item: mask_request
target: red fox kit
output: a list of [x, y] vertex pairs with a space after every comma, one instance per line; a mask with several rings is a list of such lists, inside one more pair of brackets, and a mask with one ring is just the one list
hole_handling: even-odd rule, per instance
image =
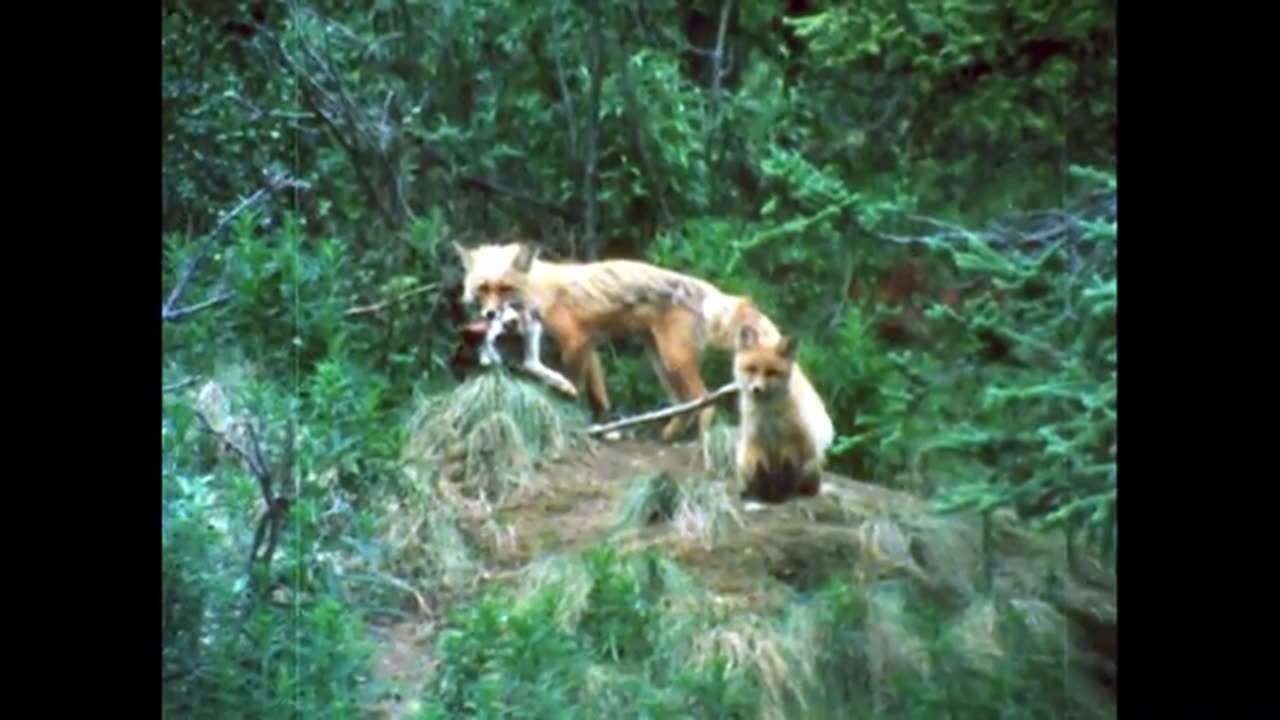
[[759, 330], [751, 323], [738, 327], [734, 359], [734, 376], [739, 385], [740, 426], [736, 460], [736, 473], [744, 498], [779, 504], [795, 495], [812, 496], [819, 492], [825, 453], [834, 436], [834, 429], [820, 398], [795, 367], [798, 338], [782, 335], [762, 339]]

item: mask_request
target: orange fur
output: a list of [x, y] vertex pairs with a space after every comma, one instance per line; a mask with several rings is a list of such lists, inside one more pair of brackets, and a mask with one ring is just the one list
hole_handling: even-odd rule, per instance
[[772, 335], [762, 331], [760, 322], [739, 324], [735, 336], [734, 374], [739, 386], [739, 404], [741, 419], [736, 460], [736, 476], [743, 489], [743, 497], [778, 503], [796, 495], [811, 496], [819, 492], [826, 450], [835, 434], [820, 398], [796, 366], [797, 339], [777, 333], [771, 324], [763, 326], [774, 331]]
[[730, 352], [735, 350], [738, 332], [741, 327], [748, 326], [755, 328], [762, 341], [768, 343], [776, 342], [780, 338], [780, 333], [772, 321], [747, 297], [722, 293], [701, 295], [701, 303], [697, 306], [705, 321], [706, 342], [717, 348]]
[[[533, 247], [519, 242], [466, 248], [454, 243], [466, 273], [462, 300], [478, 303], [486, 315], [500, 311], [503, 302], [515, 298], [534, 304], [546, 329], [560, 346], [563, 370], [576, 387], [587, 390], [593, 412], [599, 420], [609, 412], [610, 404], [595, 341], [608, 337], [639, 336], [645, 343], [655, 371], [672, 401], [683, 402], [703, 396], [707, 392], [701, 374], [705, 327], [697, 310], [677, 298], [699, 298], [721, 294], [705, 281], [634, 260], [609, 260], [587, 263], [542, 261]], [[693, 422], [688, 414], [671, 419], [662, 431], [663, 441], [670, 441], [683, 434]], [[713, 418], [713, 406], [698, 412], [698, 427], [704, 440]]]
[[[699, 307], [705, 322], [706, 341], [712, 346], [736, 353], [742, 329], [749, 328], [758, 344], [763, 347], [779, 346], [784, 337], [775, 324], [747, 297], [725, 294], [703, 294]], [[820, 453], [824, 452], [834, 439], [834, 426], [818, 393], [799, 365], [793, 359], [789, 373], [794, 398], [807, 421]]]

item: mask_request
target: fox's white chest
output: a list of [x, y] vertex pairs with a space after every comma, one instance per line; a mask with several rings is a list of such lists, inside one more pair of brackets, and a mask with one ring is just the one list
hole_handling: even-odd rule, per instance
[[753, 445], [767, 455], [772, 456], [787, 451], [795, 453], [811, 444], [806, 428], [796, 421], [794, 412], [789, 412], [790, 408], [784, 405], [774, 406], [766, 406], [749, 402], [741, 406], [741, 431], [737, 450], [740, 463], [743, 459], [749, 445]]

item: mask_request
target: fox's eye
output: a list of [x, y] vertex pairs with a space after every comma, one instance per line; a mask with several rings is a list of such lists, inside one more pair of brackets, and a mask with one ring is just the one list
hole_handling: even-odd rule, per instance
[[753, 365], [749, 365], [744, 368], [746, 373], [753, 374], [757, 373], [757, 368]]

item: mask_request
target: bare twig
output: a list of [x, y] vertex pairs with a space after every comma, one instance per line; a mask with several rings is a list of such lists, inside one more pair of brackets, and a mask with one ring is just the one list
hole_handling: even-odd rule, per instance
[[727, 384], [701, 398], [685, 402], [680, 404], [603, 424], [595, 424], [588, 427], [587, 431], [589, 435], [600, 435], [632, 426], [656, 421], [698, 410], [714, 403], [724, 397], [738, 392], [738, 386], [736, 382]]
[[422, 286], [400, 294], [379, 302], [367, 305], [353, 307], [344, 311], [344, 316], [348, 317], [374, 313], [378, 312], [396, 303], [412, 297], [438, 288], [438, 284], [433, 283], [428, 285]]
[[385, 201], [379, 188], [368, 171], [365, 160], [355, 140], [342, 127], [331, 106], [340, 105], [314, 78], [309, 77], [282, 48], [278, 52], [296, 77], [304, 78], [308, 81], [303, 86], [302, 98], [309, 108], [320, 117], [332, 136], [346, 152], [359, 179], [373, 205], [383, 217], [392, 218], [392, 211]]
[[[347, 154], [353, 168], [371, 203], [382, 217], [393, 226], [399, 226], [413, 216], [401, 185], [389, 125], [378, 120], [377, 111], [364, 107], [353, 95], [349, 86], [334, 68], [331, 60], [299, 37], [301, 47], [296, 57], [285, 48], [278, 37], [268, 29], [260, 28], [258, 33], [265, 56], [298, 79], [304, 106], [319, 117], [330, 134]], [[383, 99], [383, 121], [389, 121], [393, 95]], [[337, 23], [325, 18], [326, 27], [344, 29]], [[326, 43], [332, 34], [326, 34]]]
[[306, 187], [305, 183], [289, 177], [281, 172], [271, 177], [267, 184], [242, 201], [223, 215], [205, 237], [197, 251], [188, 261], [178, 281], [162, 307], [162, 321], [175, 320], [224, 301], [228, 298], [215, 298], [210, 301], [186, 308], [178, 308], [177, 304], [190, 285], [196, 271], [209, 253], [218, 235], [236, 216], [280, 190], [289, 187]]
[[382, 132], [381, 142], [384, 149], [391, 142], [392, 122], [391, 115], [392, 103], [395, 96], [394, 91], [388, 91], [382, 109], [382, 120], [380, 125]]
[[724, 58], [723, 54], [727, 28], [733, 7], [733, 0], [725, 0], [722, 6], [719, 19], [715, 49], [712, 55], [711, 84], [711, 95], [708, 107], [708, 124], [707, 134], [709, 139], [718, 125], [719, 105], [723, 77], [726, 73], [722, 68]]
[[270, 494], [270, 474], [265, 464], [260, 462], [260, 449], [256, 440], [256, 433], [252, 422], [246, 422], [246, 430], [249, 435], [251, 447], [246, 448], [227, 437], [226, 433], [215, 428], [210, 420], [200, 411], [196, 411], [196, 416], [206, 430], [217, 438], [240, 458], [259, 481], [260, 487], [269, 501]]
[[913, 213], [910, 213], [905, 216], [912, 220], [926, 224], [946, 231], [962, 237], [975, 236], [981, 234], [954, 223]]
[[162, 392], [175, 392], [191, 385], [197, 382], [201, 379], [199, 376], [195, 376], [167, 385], [162, 386]]
[[[370, 101], [368, 109], [352, 94], [351, 87], [334, 68], [332, 61], [310, 44], [303, 43], [299, 52], [291, 54], [268, 28], [260, 28], [261, 48], [266, 58], [298, 80], [304, 107], [319, 119], [327, 132], [343, 149], [371, 205], [379, 215], [392, 225], [399, 226], [414, 216], [397, 154], [402, 141], [394, 128], [394, 95], [379, 99], [380, 107], [376, 111]], [[583, 214], [576, 208], [570, 209], [502, 185], [486, 177], [462, 174], [456, 177], [460, 187], [466, 190], [480, 190], [509, 197], [535, 208], [553, 213], [570, 222], [579, 223]], [[425, 144], [422, 148], [424, 159], [447, 168], [452, 164], [440, 153]], [[351, 32], [326, 17], [324, 22], [346, 33]]]
[[961, 239], [977, 239], [994, 247], [1027, 251], [1062, 240], [1071, 240], [1087, 221], [1111, 217], [1114, 210], [1115, 195], [1111, 193], [1109, 197], [1091, 197], [1081, 206], [1070, 210], [1058, 209], [1019, 212], [990, 222], [986, 229], [979, 230], [967, 228], [952, 222], [914, 213], [904, 213], [903, 218], [934, 228], [937, 232], [927, 235], [902, 235], [871, 231], [876, 237], [899, 244], [923, 244], [930, 241]]
[[189, 306], [170, 311], [166, 310], [162, 310], [162, 321], [178, 321], [185, 317], [223, 303], [231, 299], [234, 296], [229, 292], [224, 291], [205, 301]]
[[[352, 158], [353, 162], [360, 162], [365, 159], [380, 166], [382, 170], [382, 179], [391, 196], [381, 203], [384, 208], [390, 211], [388, 217], [397, 227], [414, 215], [403, 192], [402, 182], [397, 160], [393, 152], [390, 134], [375, 121], [352, 93], [349, 83], [344, 81], [330, 59], [332, 52], [322, 56], [310, 45], [303, 42], [303, 50], [313, 64], [336, 90], [341, 102], [334, 101], [334, 93], [326, 93], [331, 105], [335, 105], [345, 118], [347, 129], [365, 152]], [[386, 103], [389, 111], [392, 96], [388, 96]], [[325, 18], [326, 23], [337, 25], [333, 20]], [[312, 83], [316, 88], [321, 86], [313, 78]]]
[[[278, 543], [281, 531], [292, 502], [288, 495], [273, 493], [273, 486], [277, 484], [277, 474], [282, 475], [290, 471], [294, 448], [294, 436], [292, 424], [290, 423], [284, 458], [278, 472], [273, 472], [263, 454], [255, 422], [251, 419], [244, 422], [249, 444], [248, 449], [227, 437], [226, 433], [215, 428], [203, 412], [197, 410], [196, 415], [203, 427], [240, 458], [257, 480], [266, 506], [258, 521], [250, 554], [249, 565], [259, 562], [265, 567], [269, 567]], [[260, 552], [265, 541], [266, 549]]]

